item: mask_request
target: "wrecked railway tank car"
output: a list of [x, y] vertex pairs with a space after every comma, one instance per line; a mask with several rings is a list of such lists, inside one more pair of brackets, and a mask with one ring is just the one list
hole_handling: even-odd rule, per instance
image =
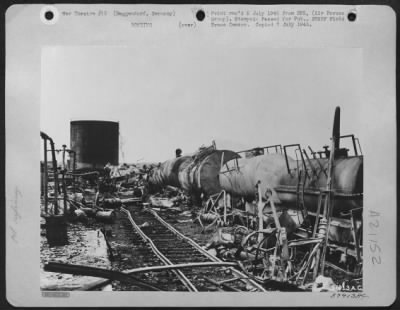
[[[275, 280], [292, 283], [304, 288], [326, 277], [334, 277], [339, 272], [338, 279], [346, 279], [357, 282], [362, 278], [363, 241], [362, 237], [363, 217], [363, 157], [358, 140], [354, 135], [340, 135], [340, 108], [336, 107], [330, 147], [324, 146], [325, 151], [315, 152], [310, 148], [311, 156], [298, 144], [265, 147], [266, 150], [275, 148], [275, 153], [264, 154], [260, 152], [256, 155], [249, 158], [236, 158], [224, 164], [220, 172], [219, 181], [222, 191], [209, 199], [199, 217], [200, 225], [211, 223], [203, 229], [208, 229], [214, 224], [222, 226], [237, 223], [246, 236], [240, 245], [249, 266], [249, 271], [261, 281]], [[340, 141], [345, 138], [352, 138], [354, 155], [349, 156], [349, 149], [340, 147]], [[288, 148], [294, 148], [295, 159], [288, 155]]]
[[[277, 201], [286, 207], [296, 209], [304, 207], [308, 211], [315, 212], [318, 206], [319, 194], [326, 189], [328, 174], [329, 158], [314, 158], [303, 162], [301, 159], [297, 161], [285, 154], [266, 154], [250, 158], [242, 158], [228, 162], [221, 170], [219, 179], [221, 186], [226, 192], [235, 196], [243, 197], [250, 202], [256, 198], [256, 185], [260, 180], [261, 192], [265, 193], [267, 187], [275, 190]], [[363, 156], [337, 156], [334, 161], [332, 172], [332, 188], [334, 192], [333, 209], [333, 215], [339, 215], [350, 210], [362, 207], [363, 181]]]
[[[221, 169], [219, 177], [219, 182], [222, 189], [233, 196], [242, 197], [249, 201], [255, 200], [256, 188], [258, 181], [262, 181], [260, 185], [262, 188], [261, 192], [265, 193], [267, 188], [274, 188], [279, 185], [285, 174], [286, 164], [285, 157], [279, 154], [267, 154], [248, 158], [241, 158], [232, 160], [228, 162]], [[294, 160], [290, 158], [290, 163], [294, 162]]]
[[153, 188], [169, 186], [177, 187], [183, 189], [186, 194], [195, 195], [199, 196], [204, 193], [207, 196], [217, 193], [222, 190], [219, 181], [219, 174], [222, 165], [234, 158], [241, 157], [236, 153], [229, 150], [217, 150], [213, 147], [209, 147], [201, 150], [192, 156], [184, 156], [168, 160], [164, 162], [158, 167], [153, 170], [149, 178], [149, 183]]
[[[281, 200], [289, 207], [295, 207], [299, 205], [303, 205], [315, 212], [318, 205], [319, 194], [325, 190], [328, 180], [329, 158], [322, 159], [310, 159], [310, 161], [302, 164], [300, 169], [295, 173], [287, 173], [282, 179], [279, 185], [275, 188]], [[332, 179], [331, 189], [334, 193], [334, 198], [332, 201], [333, 215], [339, 216], [343, 213], [347, 213], [351, 210], [361, 208], [363, 204], [363, 156], [356, 156], [350, 157], [344, 156], [335, 158], [333, 163], [331, 180]], [[301, 197], [299, 202], [298, 193], [300, 191]], [[299, 178], [301, 183], [299, 185]]]
[[181, 186], [184, 191], [190, 193], [203, 193], [207, 197], [213, 194], [220, 192], [222, 189], [219, 182], [219, 173], [222, 165], [231, 159], [239, 157], [238, 153], [228, 150], [218, 150], [214, 149], [208, 153], [195, 157], [193, 161], [185, 168], [179, 176]]
[[179, 176], [183, 169], [189, 165], [192, 160], [191, 156], [184, 156], [172, 159], [163, 162], [157, 169], [155, 169], [152, 175], [150, 180], [153, 184], [162, 185], [166, 186], [167, 185], [175, 187], [180, 187]]
[[[196, 219], [204, 231], [215, 226], [234, 226], [232, 239], [239, 242], [240, 246], [231, 245], [233, 249], [216, 250], [217, 255], [225, 259], [241, 259], [243, 268], [253, 277], [261, 282], [272, 280], [298, 286], [303, 289], [318, 289], [319, 282], [327, 277], [341, 279], [345, 278], [359, 284], [362, 279], [363, 257], [363, 241], [362, 237], [363, 217], [363, 157], [358, 139], [353, 135], [340, 135], [340, 108], [336, 107], [330, 147], [325, 146], [323, 151], [315, 152], [309, 147], [309, 153], [298, 144], [282, 145], [273, 145], [248, 151], [236, 152], [211, 148], [202, 149], [193, 156], [182, 159], [177, 158], [164, 163], [154, 170], [149, 182], [162, 187], [170, 185], [183, 189], [185, 193], [194, 197], [203, 198], [193, 202], [202, 202], [202, 207]], [[352, 138], [354, 155], [349, 156], [349, 149], [340, 146], [340, 141], [345, 138]], [[252, 157], [242, 158], [239, 154], [244, 152]], [[295, 154], [289, 157], [288, 149]], [[273, 148], [275, 153], [268, 153]]]

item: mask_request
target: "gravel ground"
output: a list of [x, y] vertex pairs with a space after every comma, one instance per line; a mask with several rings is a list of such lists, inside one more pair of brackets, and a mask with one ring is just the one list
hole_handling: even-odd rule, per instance
[[[102, 226], [92, 220], [86, 224], [80, 223], [67, 223], [64, 240], [59, 240], [60, 245], [54, 246], [49, 246], [49, 241], [46, 237], [46, 229], [41, 228], [40, 249], [41, 249], [40, 284], [42, 290], [72, 290], [77, 289], [83, 285], [100, 279], [95, 277], [77, 276], [68, 274], [49, 272], [43, 271], [44, 262], [58, 262], [84, 265], [93, 267], [110, 268], [111, 264], [107, 254], [107, 248], [103, 234], [99, 230]], [[63, 245], [60, 243], [66, 243]]]

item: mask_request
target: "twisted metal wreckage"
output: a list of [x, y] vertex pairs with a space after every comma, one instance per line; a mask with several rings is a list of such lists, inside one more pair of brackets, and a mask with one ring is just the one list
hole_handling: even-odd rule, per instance
[[[171, 208], [173, 199], [179, 199], [182, 195], [192, 202], [193, 210], [200, 210], [196, 219], [205, 231], [217, 227], [215, 235], [204, 248], [206, 256], [213, 255], [218, 262], [233, 263], [257, 286], [272, 282], [290, 287], [316, 291], [335, 290], [335, 284], [331, 279], [349, 281], [358, 288], [362, 279], [363, 157], [358, 139], [353, 135], [340, 135], [340, 107], [335, 110], [331, 147], [325, 146], [323, 151], [314, 152], [309, 146], [309, 153], [298, 144], [265, 146], [239, 152], [217, 149], [215, 144], [202, 148], [192, 156], [181, 156], [177, 151], [177, 157], [159, 164], [139, 167], [135, 165], [116, 167], [108, 165], [103, 169], [76, 170], [76, 153], [63, 145], [62, 149], [56, 150], [52, 138], [41, 131], [44, 148], [44, 160], [42, 170], [42, 217], [46, 220], [47, 234], [50, 238], [66, 220], [64, 215], [83, 218], [90, 215], [100, 221], [114, 221], [116, 211], [126, 204], [148, 201], [155, 207], [158, 203]], [[71, 268], [78, 274], [102, 275], [111, 278], [126, 280], [124, 275], [76, 266], [53, 266], [44, 266], [51, 271], [66, 272]], [[164, 189], [178, 189], [181, 196], [161, 202], [156, 199]], [[340, 146], [341, 139], [351, 138], [353, 155], [349, 155], [349, 150]], [[56, 154], [62, 152], [62, 168], [57, 166]], [[73, 160], [72, 167], [68, 168], [65, 158], [67, 152]], [[47, 152], [51, 152], [51, 160], [48, 164]], [[83, 196], [91, 198], [92, 202], [83, 200]], [[295, 159], [288, 155], [290, 149]], [[139, 283], [136, 279], [127, 279]]]
[[[363, 199], [363, 157], [358, 139], [353, 135], [340, 135], [340, 108], [336, 107], [331, 142], [331, 147], [325, 146], [323, 151], [315, 152], [309, 147], [310, 155], [299, 144], [285, 145], [275, 145], [244, 151], [238, 153], [227, 150], [217, 150], [215, 145], [201, 149], [193, 156], [179, 157], [166, 161], [153, 170], [149, 178], [149, 186], [154, 191], [167, 186], [178, 187], [191, 197], [194, 204], [204, 205], [198, 217], [199, 223], [206, 229], [216, 226], [235, 226], [233, 238], [224, 240], [224, 235], [219, 228], [218, 242], [211, 242], [208, 247], [230, 244], [231, 249], [217, 252], [222, 258], [240, 260], [244, 270], [255, 279], [263, 283], [270, 280], [293, 284], [302, 288], [309, 288], [312, 284], [315, 290], [334, 284], [329, 277], [334, 275], [360, 282], [362, 275], [362, 221]], [[354, 155], [350, 156], [347, 148], [340, 148], [341, 139], [350, 138], [352, 142]], [[296, 160], [288, 156], [288, 149], [294, 150]], [[246, 153], [247, 158], [242, 158], [240, 153]]]

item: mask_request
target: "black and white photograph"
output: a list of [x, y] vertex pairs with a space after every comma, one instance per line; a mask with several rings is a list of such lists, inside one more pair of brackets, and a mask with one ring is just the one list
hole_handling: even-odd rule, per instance
[[[43, 144], [41, 222], [42, 289], [92, 289], [191, 291], [237, 291], [292, 290], [333, 291], [344, 288], [362, 292], [363, 153], [354, 118], [360, 105], [360, 53], [339, 50], [233, 49], [225, 57], [207, 47], [180, 54], [180, 48], [141, 51], [134, 48], [79, 48], [44, 48], [42, 55], [42, 76], [41, 137]], [[98, 281], [80, 275], [100, 276], [107, 273], [107, 280]]]
[[[369, 182], [389, 167], [376, 168], [376, 148], [389, 155], [387, 165], [396, 159], [388, 140], [395, 141], [395, 121], [386, 117], [395, 115], [394, 92], [387, 91], [387, 104], [378, 109], [372, 100], [381, 94], [365, 95], [383, 82], [386, 67], [373, 69], [380, 82], [371, 87], [366, 65], [373, 57], [359, 44], [351, 44], [351, 26], [364, 23], [362, 12], [349, 6], [292, 7], [288, 6], [151, 6], [39, 5], [34, 7], [40, 27], [29, 40], [40, 47], [36, 64], [26, 68], [27, 74], [41, 78], [25, 88], [35, 88], [34, 109], [31, 115], [30, 144], [34, 149], [31, 190], [36, 190], [36, 200], [29, 204], [34, 237], [29, 247], [35, 257], [39, 294], [46, 300], [72, 298], [74, 293], [103, 294], [110, 292], [154, 292], [195, 293], [193, 299], [205, 292], [216, 296], [228, 293], [250, 299], [253, 294], [266, 297], [284, 293], [290, 303], [290, 296], [307, 296], [308, 302], [316, 295], [343, 302], [345, 296], [365, 303], [370, 295], [368, 269], [385, 261], [380, 226], [385, 222], [395, 230], [396, 224], [380, 205], [370, 202], [371, 190], [380, 191]], [[8, 189], [13, 199], [9, 218], [10, 242], [17, 247], [21, 237], [24, 190], [18, 185]], [[29, 78], [21, 78], [18, 61], [27, 50], [7, 61], [11, 81], [28, 82]], [[23, 148], [23, 138], [18, 143], [8, 139], [14, 154]], [[393, 191], [387, 187], [379, 193], [393, 198]], [[19, 88], [8, 82], [9, 95]], [[10, 95], [7, 99], [10, 107], [17, 97]], [[387, 205], [387, 212], [395, 212], [395, 205]], [[381, 182], [388, 185], [390, 173]], [[347, 35], [340, 39], [338, 35], [347, 30]], [[373, 147], [372, 140], [383, 143]], [[11, 132], [19, 125], [12, 123]]]

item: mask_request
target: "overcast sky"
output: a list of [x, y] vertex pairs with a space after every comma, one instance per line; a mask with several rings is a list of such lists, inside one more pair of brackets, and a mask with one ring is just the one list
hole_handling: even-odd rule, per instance
[[163, 161], [174, 156], [175, 149], [180, 146], [185, 154], [195, 151], [200, 145], [210, 145], [212, 140], [216, 140], [217, 147], [237, 150], [265, 145], [298, 143], [318, 149], [329, 143], [335, 106], [339, 105], [342, 109], [342, 133], [354, 133], [359, 136], [357, 129], [362, 120], [357, 117], [361, 106], [360, 97], [362, 55], [360, 49], [348, 49], [242, 48], [226, 48], [207, 46], [193, 48], [174, 45], [160, 49], [139, 45], [135, 47], [46, 47], [42, 51], [41, 129], [53, 137], [57, 145], [70, 144], [70, 121], [87, 119], [119, 121], [121, 141], [120, 162], [134, 162], [142, 158], [146, 161]]

